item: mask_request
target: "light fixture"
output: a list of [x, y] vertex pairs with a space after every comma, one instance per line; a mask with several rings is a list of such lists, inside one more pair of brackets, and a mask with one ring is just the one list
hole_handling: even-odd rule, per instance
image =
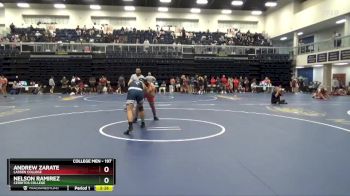
[[160, 0], [161, 3], [170, 3], [172, 1], [170, 0]]
[[101, 6], [99, 5], [90, 5], [90, 9], [96, 10], [100, 10], [101, 8]]
[[313, 65], [313, 67], [323, 67], [323, 65], [321, 64], [316, 64], [318, 65]]
[[133, 0], [122, 0], [125, 2], [133, 2]]
[[196, 3], [199, 4], [207, 4], [208, 2], [208, 0], [197, 0]]
[[229, 10], [225, 9], [220, 12], [223, 14], [231, 14], [232, 12], [232, 10]]
[[17, 6], [21, 8], [27, 8], [31, 6], [27, 3], [17, 3]]
[[168, 12], [168, 8], [166, 7], [159, 7], [158, 10], [160, 12]]
[[268, 7], [276, 7], [277, 6], [277, 2], [276, 2], [269, 1], [265, 3], [265, 6]]
[[234, 0], [234, 2], [233, 0], [231, 4], [234, 6], [242, 6], [243, 5], [243, 1], [241, 0]]
[[125, 6], [124, 9], [126, 11], [135, 11], [135, 7], [133, 6]]
[[336, 24], [341, 24], [346, 22], [346, 19], [343, 19], [336, 21]]
[[4, 4], [2, 3], [0, 3], [0, 7], [4, 7]]
[[198, 8], [193, 8], [189, 11], [191, 11], [191, 13], [200, 13], [202, 11]]
[[261, 15], [262, 13], [263, 12], [259, 10], [255, 10], [250, 13], [253, 15]]
[[54, 7], [58, 9], [62, 9], [66, 8], [65, 4], [54, 4]]
[[303, 32], [298, 32], [297, 35], [300, 36], [304, 34]]
[[305, 67], [299, 66], [297, 67], [295, 68], [297, 69], [303, 69]]
[[280, 40], [283, 41], [289, 39], [286, 37], [281, 37]]
[[348, 63], [335, 63], [337, 64], [333, 64], [336, 65], [348, 65]]

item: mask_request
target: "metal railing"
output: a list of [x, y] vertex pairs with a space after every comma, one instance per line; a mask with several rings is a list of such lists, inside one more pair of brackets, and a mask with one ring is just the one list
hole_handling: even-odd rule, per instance
[[293, 48], [287, 47], [275, 47], [253, 46], [210, 45], [177, 45], [169, 44], [171, 45], [161, 44], [126, 44], [104, 43], [54, 43], [32, 42], [24, 42], [16, 43], [9, 42], [5, 43], [0, 43], [1, 49], [16, 49], [21, 52], [48, 53], [91, 53], [128, 52], [143, 53], [141, 52], [150, 53], [168, 53], [191, 54], [216, 55], [220, 56], [258, 54], [286, 54], [293, 55]]
[[297, 48], [298, 54], [304, 54], [318, 52], [332, 50], [341, 48], [350, 47], [350, 35], [347, 36], [339, 37], [332, 38], [325, 40], [313, 43], [307, 44], [302, 44]]

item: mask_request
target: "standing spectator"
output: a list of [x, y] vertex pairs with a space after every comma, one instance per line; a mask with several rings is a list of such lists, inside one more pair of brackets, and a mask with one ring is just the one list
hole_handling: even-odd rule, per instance
[[250, 81], [249, 80], [247, 77], [245, 77], [244, 82], [245, 92], [249, 92]]
[[339, 80], [336, 78], [334, 78], [332, 82], [333, 83], [332, 86], [334, 93], [340, 86]]
[[180, 77], [177, 76], [175, 82], [176, 80], [176, 92], [182, 92], [180, 91], [181, 87], [180, 82]]
[[225, 93], [226, 95], [227, 91], [226, 93], [228, 81], [225, 75], [222, 75], [221, 81], [222, 85], [222, 89], [221, 94]]
[[216, 80], [214, 76], [212, 76], [210, 82], [211, 89], [211, 93], [213, 93], [215, 88], [216, 88]]
[[154, 84], [156, 80], [157, 79], [153, 76], [152, 76], [151, 72], [148, 72], [148, 75], [146, 76], [146, 80]]
[[8, 81], [6, 77], [4, 75], [0, 75], [0, 90], [3, 96], [6, 97], [7, 97], [7, 89]]
[[233, 79], [234, 78], [230, 77], [228, 79], [228, 89], [229, 93], [233, 93]]
[[103, 74], [102, 76], [99, 80], [99, 84], [100, 83], [102, 87], [106, 87], [107, 85], [107, 79]]
[[257, 85], [255, 77], [252, 81], [251, 86], [251, 91], [252, 93], [256, 93], [258, 91], [256, 89]]
[[204, 75], [204, 93], [207, 93], [208, 85], [208, 79], [207, 75]]
[[169, 93], [173, 93], [175, 88], [175, 80], [173, 76], [170, 80], [169, 91]]
[[119, 75], [118, 82], [118, 86], [117, 93], [122, 94], [124, 93], [125, 87], [125, 79], [123, 75], [121, 75], [120, 77]]
[[199, 76], [198, 79], [198, 85], [199, 89], [198, 94], [202, 95], [204, 92], [204, 78], [201, 76]]
[[184, 93], [189, 93], [189, 88], [190, 80], [189, 76], [186, 76], [184, 79], [183, 90], [184, 88]]
[[292, 89], [292, 93], [298, 93], [298, 81], [296, 77], [293, 77], [290, 83], [291, 89]]
[[189, 85], [190, 83], [189, 88], [189, 93], [194, 93], [194, 82], [195, 78], [192, 76], [189, 81]]
[[240, 81], [236, 78], [238, 77], [235, 77], [233, 81], [234, 91], [235, 92], [237, 92], [239, 88]]
[[67, 80], [65, 76], [63, 76], [63, 77], [60, 82], [61, 82], [62, 91], [64, 91], [61, 93], [66, 94], [68, 93], [68, 85], [69, 81]]
[[92, 92], [97, 92], [96, 85], [96, 77], [92, 76], [89, 78], [90, 90]]
[[13, 34], [15, 33], [15, 26], [12, 22], [10, 25], [10, 29], [12, 35]]
[[219, 76], [217, 76], [216, 81], [216, 92], [219, 93], [221, 92], [222, 86], [221, 80]]
[[341, 46], [341, 37], [340, 39], [341, 35], [342, 34], [335, 32], [334, 33], [333, 37], [334, 41], [334, 47], [337, 48]]
[[55, 83], [54, 78], [52, 75], [50, 79], [49, 79], [50, 93], [53, 94], [54, 93]]
[[244, 80], [242, 76], [240, 76], [239, 81], [239, 90], [238, 88], [240, 94], [241, 93], [244, 91]]
[[76, 77], [73, 75], [71, 79], [71, 88], [75, 88], [76, 82]]

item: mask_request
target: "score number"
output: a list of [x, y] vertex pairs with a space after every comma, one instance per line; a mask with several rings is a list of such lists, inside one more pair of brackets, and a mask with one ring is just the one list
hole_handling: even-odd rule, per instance
[[[110, 172], [110, 166], [107, 166], [103, 167], [103, 172], [107, 174]], [[104, 177], [103, 181], [104, 183], [105, 184], [109, 184], [110, 182], [110, 177]]]

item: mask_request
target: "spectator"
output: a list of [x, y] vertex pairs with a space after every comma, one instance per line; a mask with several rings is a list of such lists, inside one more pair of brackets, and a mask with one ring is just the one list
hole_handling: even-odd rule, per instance
[[96, 77], [92, 76], [89, 78], [90, 90], [92, 92], [97, 92], [96, 85]]
[[7, 89], [8, 81], [6, 77], [4, 75], [0, 75], [0, 90], [3, 96], [6, 97], [7, 97]]
[[234, 91], [234, 92], [238, 92], [239, 88], [240, 81], [236, 78], [238, 77], [235, 77], [233, 81]]
[[148, 75], [146, 76], [146, 80], [154, 84], [156, 80], [157, 79], [153, 76], [152, 76], [151, 72], [148, 72]]
[[255, 78], [252, 80], [251, 87], [251, 91], [252, 93], [256, 93], [257, 92], [256, 87], [257, 89], [257, 82]]
[[15, 26], [12, 22], [10, 25], [10, 30], [11, 34], [14, 34], [15, 32]]
[[272, 93], [271, 98], [271, 104], [288, 104], [284, 101], [286, 100], [281, 99], [281, 97], [283, 94], [283, 89], [280, 87], [275, 87]]
[[225, 94], [227, 93], [226, 90], [228, 82], [228, 81], [225, 75], [222, 75], [221, 82], [222, 86], [221, 93], [222, 94], [226, 93]]
[[313, 95], [312, 98], [323, 100], [328, 100], [329, 98], [329, 96], [327, 90], [323, 87], [321, 87], [318, 89], [317, 90]]
[[245, 77], [244, 82], [245, 92], [249, 92], [249, 88], [250, 84], [248, 77]]
[[122, 94], [124, 93], [125, 87], [125, 79], [123, 75], [121, 75], [120, 77], [119, 75], [118, 82], [118, 86], [117, 93]]
[[67, 94], [68, 92], [68, 85], [69, 81], [67, 80], [65, 76], [63, 76], [60, 82], [61, 82], [62, 88], [62, 92], [63, 94]]
[[54, 93], [55, 83], [54, 78], [52, 75], [50, 79], [49, 79], [50, 93], [53, 94]]
[[162, 91], [165, 95], [166, 91], [166, 83], [167, 82], [163, 81], [159, 89], [159, 93], [162, 93]]
[[210, 81], [211, 87], [211, 93], [213, 93], [215, 88], [216, 88], [216, 80], [214, 76], [212, 76]]
[[175, 88], [175, 80], [173, 76], [170, 80], [169, 91], [169, 93], [173, 93]]

